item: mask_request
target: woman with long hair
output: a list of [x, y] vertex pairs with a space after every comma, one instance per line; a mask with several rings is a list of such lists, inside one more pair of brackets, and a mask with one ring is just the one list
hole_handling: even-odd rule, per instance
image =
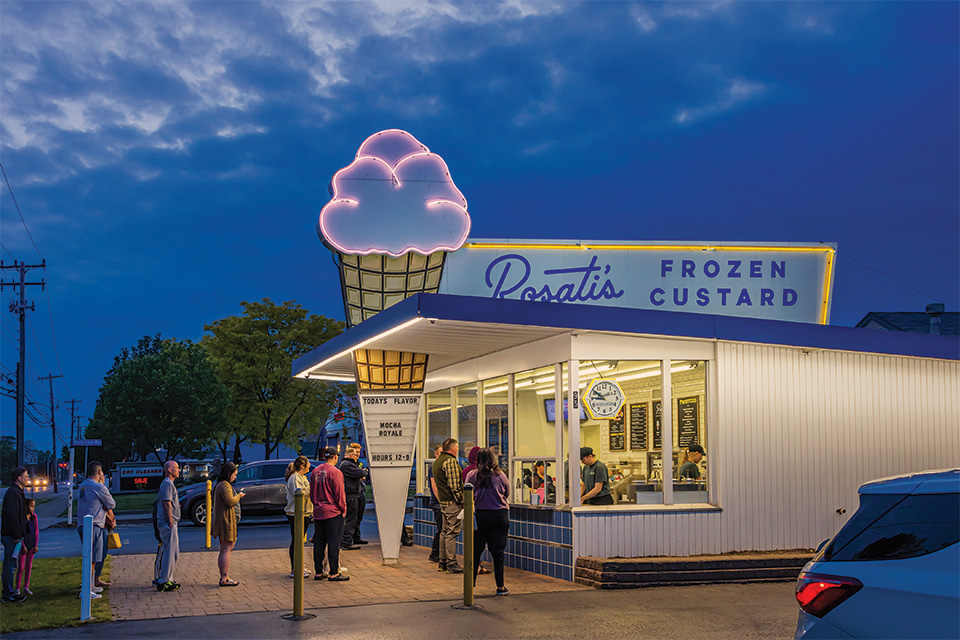
[[480, 564], [480, 557], [485, 547], [489, 548], [494, 564], [494, 574], [497, 587], [496, 595], [507, 595], [509, 591], [504, 584], [504, 557], [509, 529], [509, 505], [507, 501], [509, 494], [509, 483], [506, 475], [500, 469], [496, 458], [488, 448], [479, 450], [477, 457], [477, 468], [468, 474], [466, 481], [474, 486], [475, 515], [477, 526], [474, 543], [474, 586]]
[[[298, 488], [303, 491], [303, 502], [304, 532], [308, 531], [308, 525], [312, 517], [312, 504], [309, 499], [310, 489], [310, 484], [306, 474], [310, 471], [309, 459], [305, 456], [301, 455], [288, 465], [285, 473], [287, 502], [285, 512], [290, 526], [291, 536], [291, 543], [289, 549], [291, 567], [290, 578], [294, 577], [294, 556], [295, 494]], [[309, 577], [310, 571], [304, 567], [303, 577]]]
[[220, 550], [218, 558], [219, 576], [219, 587], [230, 587], [237, 586], [239, 582], [229, 577], [229, 569], [231, 554], [237, 539], [237, 521], [235, 513], [235, 507], [245, 495], [243, 491], [235, 494], [231, 483], [236, 480], [237, 472], [237, 466], [231, 462], [226, 462], [221, 469], [217, 479], [218, 481], [214, 492], [213, 509], [211, 524], [211, 535], [219, 539]]

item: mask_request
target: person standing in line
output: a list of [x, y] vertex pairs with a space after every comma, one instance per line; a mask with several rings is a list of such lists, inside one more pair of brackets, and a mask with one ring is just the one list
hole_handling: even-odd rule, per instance
[[79, 488], [78, 507], [78, 533], [83, 544], [83, 522], [86, 515], [93, 516], [91, 560], [93, 564], [92, 570], [91, 593], [91, 598], [99, 598], [104, 586], [100, 579], [107, 553], [107, 518], [108, 512], [116, 507], [116, 503], [105, 484], [102, 466], [99, 462], [93, 461], [87, 465], [86, 478]]
[[345, 488], [346, 510], [344, 529], [341, 542], [341, 550], [355, 550], [361, 547], [353, 542], [357, 535], [358, 504], [361, 493], [361, 483], [368, 473], [358, 466], [359, 450], [349, 446], [344, 451], [344, 458], [337, 466], [343, 475]]
[[18, 560], [18, 567], [16, 577], [16, 593], [20, 594], [21, 577], [23, 577], [23, 591], [28, 595], [34, 595], [29, 587], [33, 559], [38, 550], [39, 536], [39, 525], [35, 510], [35, 500], [26, 498], [27, 518], [27, 534], [22, 542], [21, 550]]
[[23, 489], [29, 484], [29, 475], [25, 467], [16, 467], [11, 473], [10, 478], [12, 485], [5, 493], [2, 506], [2, 523], [0, 523], [0, 536], [4, 549], [4, 554], [2, 568], [2, 602], [21, 602], [26, 599], [25, 595], [16, 593], [14, 586], [14, 581], [17, 569], [18, 561], [13, 555], [17, 545], [27, 536], [28, 526], [26, 515], [27, 511]]
[[[295, 501], [297, 488], [302, 490], [304, 508], [303, 519], [304, 517], [303, 532], [307, 532], [309, 523], [312, 517], [312, 504], [310, 500], [310, 484], [306, 474], [311, 470], [309, 460], [306, 456], [300, 455], [293, 462], [289, 464], [285, 472], [287, 502], [285, 510], [291, 533], [291, 542], [289, 550], [291, 569], [289, 577], [294, 578], [294, 570], [295, 518], [296, 506]], [[303, 577], [309, 577], [310, 571], [304, 567]]]
[[443, 522], [439, 554], [438, 571], [456, 574], [464, 572], [458, 563], [456, 553], [456, 541], [462, 526], [462, 519], [458, 516], [463, 508], [463, 499], [461, 469], [457, 457], [459, 446], [455, 438], [447, 438], [441, 445], [442, 451], [433, 464], [433, 473], [443, 517]]
[[[370, 542], [362, 539], [360, 528], [364, 516], [366, 501], [366, 487], [369, 482], [369, 469], [364, 469], [367, 474], [360, 484], [360, 493], [357, 500], [357, 523], [354, 533], [353, 544], [358, 545], [364, 545]], [[349, 446], [357, 450], [358, 459], [362, 454], [362, 446], [358, 443], [354, 442]], [[361, 469], [363, 469], [363, 464], [358, 462]]]
[[[437, 497], [437, 488], [433, 473], [433, 465], [428, 466], [428, 482], [431, 492], [429, 504], [434, 516], [436, 529], [432, 545], [432, 552], [427, 561], [440, 563], [439, 549], [443, 524], [443, 517], [440, 503]], [[434, 451], [434, 460], [439, 457], [442, 452], [442, 448], [439, 444]]]
[[310, 475], [310, 496], [314, 509], [314, 548], [315, 580], [322, 580], [322, 559], [326, 550], [329, 564], [329, 581], [346, 581], [351, 579], [342, 573], [339, 562], [340, 544], [343, 536], [344, 518], [346, 511], [346, 498], [343, 475], [336, 466], [339, 458], [336, 448], [326, 448], [323, 453], [325, 463], [317, 466]]
[[155, 527], [159, 543], [155, 564], [155, 583], [158, 591], [163, 592], [175, 591], [180, 588], [180, 584], [172, 580], [174, 570], [179, 554], [178, 523], [181, 516], [180, 506], [174, 481], [180, 476], [179, 464], [171, 460], [165, 463], [163, 467], [164, 478], [159, 489], [157, 502], [154, 513]]
[[466, 483], [466, 478], [470, 471], [472, 471], [477, 468], [477, 456], [481, 448], [477, 446], [474, 446], [468, 450], [467, 461], [468, 464], [461, 470], [461, 478], [464, 483]]
[[509, 483], [507, 477], [500, 469], [497, 461], [489, 449], [481, 449], [477, 456], [477, 469], [470, 472], [467, 477], [467, 482], [474, 485], [475, 514], [477, 525], [474, 543], [474, 568], [473, 583], [475, 587], [484, 547], [488, 547], [493, 558], [497, 595], [507, 595], [509, 591], [504, 583], [504, 556], [509, 530]]
[[213, 514], [211, 522], [211, 537], [218, 537], [220, 549], [218, 557], [219, 579], [219, 587], [231, 587], [238, 586], [239, 582], [228, 577], [232, 551], [238, 536], [237, 526], [236, 507], [245, 495], [243, 491], [235, 494], [232, 485], [237, 476], [237, 467], [232, 462], [224, 463], [218, 476], [213, 503]]
[[609, 488], [609, 473], [604, 463], [597, 460], [591, 447], [581, 447], [580, 452], [581, 462], [585, 465], [581, 471], [581, 479], [582, 505], [610, 505], [615, 504]]
[[703, 447], [697, 444], [692, 444], [685, 453], [682, 463], [679, 470], [679, 479], [688, 478], [693, 480], [697, 480], [702, 476], [698, 464], [701, 461], [705, 454]]

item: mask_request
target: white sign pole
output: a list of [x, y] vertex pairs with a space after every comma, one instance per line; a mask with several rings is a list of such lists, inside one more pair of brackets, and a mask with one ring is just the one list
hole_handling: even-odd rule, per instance
[[68, 480], [69, 488], [69, 493], [67, 515], [67, 524], [72, 526], [73, 520], [74, 480], [74, 459], [75, 449], [71, 446], [69, 453], [69, 476]]
[[409, 482], [417, 436], [422, 394], [369, 392], [360, 392], [360, 402], [371, 473], [371, 479], [384, 566], [399, 563], [400, 539], [406, 507]]
[[92, 559], [93, 515], [86, 515], [83, 520], [82, 569], [81, 592], [80, 596], [81, 602], [81, 610], [80, 617], [81, 621], [87, 620], [91, 618], [91, 595], [93, 586], [92, 581]]

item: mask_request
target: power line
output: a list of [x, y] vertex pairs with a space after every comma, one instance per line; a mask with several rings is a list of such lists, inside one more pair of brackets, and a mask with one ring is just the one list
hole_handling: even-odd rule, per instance
[[837, 248], [836, 251], [842, 255], [850, 259], [860, 266], [867, 269], [888, 277], [895, 279], [921, 295], [933, 301], [942, 302], [954, 308], [960, 308], [957, 304], [946, 301], [922, 291], [902, 278], [893, 274], [881, 270], [870, 266], [857, 259], [848, 253]]
[[26, 232], [39, 256], [43, 259], [43, 256], [36, 244], [23, 217], [13, 192], [11, 186], [1, 162], [0, 163], [0, 170], [1, 171], [16, 209]]

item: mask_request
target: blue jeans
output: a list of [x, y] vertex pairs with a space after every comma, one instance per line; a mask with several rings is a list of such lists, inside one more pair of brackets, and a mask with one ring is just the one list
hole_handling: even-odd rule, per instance
[[7, 536], [2, 536], [0, 539], [4, 548], [4, 552], [2, 568], [2, 597], [5, 598], [13, 595], [17, 591], [14, 587], [15, 580], [18, 561], [13, 556], [14, 549], [20, 540]]

